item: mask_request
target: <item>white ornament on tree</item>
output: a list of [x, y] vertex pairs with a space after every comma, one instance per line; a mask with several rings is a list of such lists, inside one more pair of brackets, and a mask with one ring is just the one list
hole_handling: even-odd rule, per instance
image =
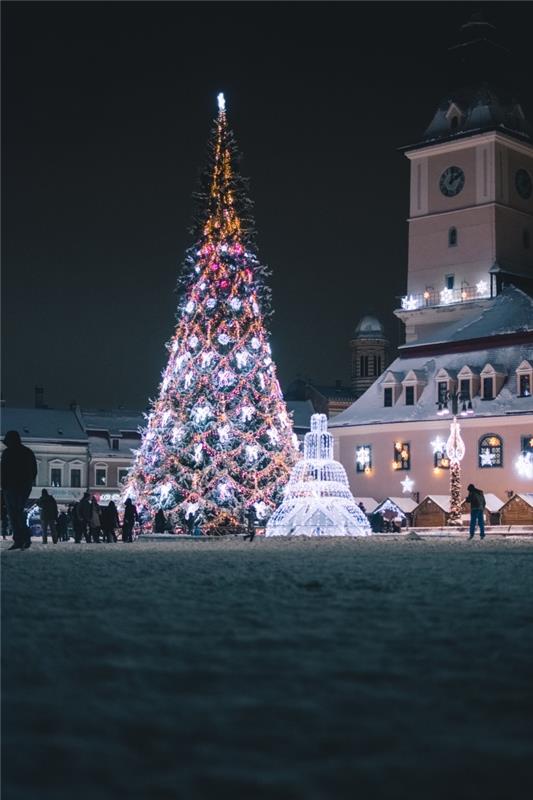
[[251, 405], [246, 405], [241, 408], [241, 418], [243, 422], [248, 422], [252, 419], [255, 414], [255, 410]]
[[230, 431], [231, 429], [229, 423], [219, 427], [217, 431], [221, 444], [227, 444], [230, 438]]

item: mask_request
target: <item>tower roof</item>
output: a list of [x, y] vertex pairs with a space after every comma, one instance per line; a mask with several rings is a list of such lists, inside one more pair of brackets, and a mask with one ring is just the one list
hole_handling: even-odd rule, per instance
[[385, 337], [383, 325], [381, 323], [376, 317], [369, 315], [365, 315], [358, 323], [354, 332], [354, 338], [360, 338], [371, 337], [384, 339]]

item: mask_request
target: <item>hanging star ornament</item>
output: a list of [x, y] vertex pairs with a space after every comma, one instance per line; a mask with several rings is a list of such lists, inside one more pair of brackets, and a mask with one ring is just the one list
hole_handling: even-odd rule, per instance
[[414, 485], [414, 481], [408, 476], [406, 476], [401, 482], [402, 488], [402, 492], [405, 493], [411, 493], [413, 489]]
[[480, 466], [485, 467], [492, 467], [495, 457], [493, 453], [491, 453], [489, 449], [483, 449], [480, 455]]

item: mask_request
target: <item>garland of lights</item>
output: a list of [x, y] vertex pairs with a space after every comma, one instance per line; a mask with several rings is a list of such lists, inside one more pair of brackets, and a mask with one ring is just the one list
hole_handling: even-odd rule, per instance
[[178, 284], [180, 291], [176, 330], [168, 346], [169, 358], [160, 383], [158, 398], [153, 402], [124, 494], [155, 512], [159, 507], [170, 513], [176, 523], [193, 517], [202, 520], [208, 529], [224, 523], [239, 525], [247, 509], [252, 505], [258, 518], [267, 518], [277, 504], [296, 456], [297, 444], [276, 375], [265, 323], [270, 295], [263, 279], [268, 274], [251, 249], [251, 233], [245, 230], [238, 211], [250, 205], [242, 191], [242, 181], [233, 168], [235, 153], [232, 135], [228, 128], [223, 94], [218, 96], [219, 111], [211, 147], [209, 189], [204, 198], [204, 221], [195, 247], [187, 254], [184, 272]]

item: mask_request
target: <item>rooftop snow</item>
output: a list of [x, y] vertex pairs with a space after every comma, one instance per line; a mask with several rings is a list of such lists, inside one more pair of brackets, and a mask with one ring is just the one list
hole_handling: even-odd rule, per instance
[[86, 442], [87, 437], [74, 411], [68, 410], [29, 408], [4, 408], [2, 412], [1, 427], [2, 436], [9, 430], [17, 430], [23, 440], [34, 439], [75, 441]]

